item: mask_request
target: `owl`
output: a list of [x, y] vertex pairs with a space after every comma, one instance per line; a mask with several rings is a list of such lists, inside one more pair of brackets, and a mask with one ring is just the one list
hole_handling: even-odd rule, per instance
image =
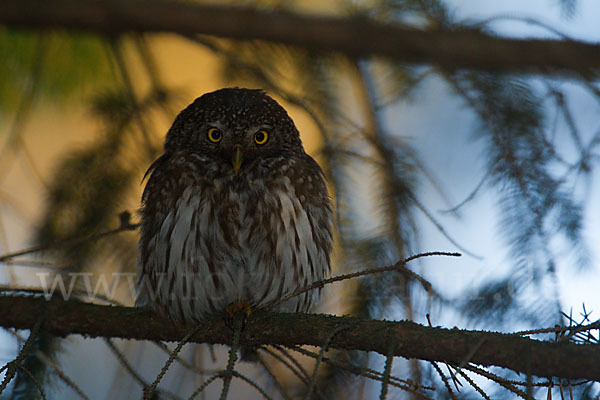
[[[288, 294], [327, 277], [330, 270], [330, 255], [332, 248], [332, 211], [322, 169], [305, 151], [296, 126], [283, 107], [261, 90], [226, 88], [200, 96], [177, 116], [166, 137], [163, 154], [146, 171], [147, 182], [142, 199], [136, 305], [149, 307], [173, 320], [188, 323], [198, 322], [240, 304], [248, 310], [268, 308]], [[272, 310], [284, 312], [308, 312], [318, 295], [316, 290], [289, 299], [276, 305]]]

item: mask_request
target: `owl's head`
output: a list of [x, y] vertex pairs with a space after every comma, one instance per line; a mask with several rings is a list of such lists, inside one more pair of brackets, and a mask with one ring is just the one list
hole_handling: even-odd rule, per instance
[[257, 160], [280, 156], [291, 156], [299, 152], [304, 152], [296, 127], [284, 108], [261, 90], [234, 88], [225, 88], [204, 95], [198, 98], [178, 115], [167, 135], [165, 145], [165, 154], [182, 150], [201, 155], [203, 157], [228, 163], [236, 171]]

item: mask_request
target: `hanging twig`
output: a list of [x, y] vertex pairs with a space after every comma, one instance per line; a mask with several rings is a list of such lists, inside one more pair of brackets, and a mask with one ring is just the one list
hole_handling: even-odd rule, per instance
[[[381, 382], [383, 379], [381, 372], [365, 367], [358, 366], [342, 362], [324, 357], [322, 361], [334, 367], [345, 370], [357, 375]], [[388, 384], [400, 388], [400, 389], [414, 393], [425, 399], [429, 399], [429, 397], [422, 393], [417, 391], [418, 389], [429, 390], [435, 390], [435, 388], [431, 386], [421, 386], [409, 380], [401, 379], [391, 375]], [[311, 352], [298, 346], [290, 347], [290, 348], [295, 351], [306, 356], [317, 359], [318, 355], [317, 353]]]
[[156, 390], [157, 386], [160, 382], [166, 373], [169, 368], [176, 358], [183, 347], [189, 340], [201, 327], [201, 325], [199, 325], [188, 332], [188, 334], [181, 339], [171, 354], [167, 361], [154, 381], [149, 387], [144, 387], [144, 400], [148, 400], [151, 399]]
[[226, 400], [230, 387], [235, 365], [238, 358], [238, 351], [240, 343], [241, 332], [244, 324], [244, 320], [247, 316], [242, 312], [238, 312], [234, 315], [233, 328], [233, 340], [229, 352], [229, 356], [227, 366], [223, 374], [223, 386], [220, 398], [220, 400]]
[[[74, 390], [81, 399], [86, 400], [90, 400], [90, 398], [84, 393], [82, 389], [78, 387], [72, 379], [68, 377], [64, 371], [62, 371], [56, 363], [50, 359], [44, 353], [39, 350], [35, 349], [34, 353], [37, 358], [46, 365], [53, 369], [54, 373], [69, 387]], [[20, 335], [11, 329], [5, 330], [15, 337], [19, 341], [23, 343], [27, 341]]]
[[298, 379], [308, 386], [310, 381], [310, 376], [304, 367], [299, 363], [297, 359], [290, 354], [283, 347], [276, 345], [272, 347], [278, 350], [285, 358], [285, 359], [274, 352], [268, 348], [265, 348], [264, 351], [286, 366]]
[[310, 380], [310, 384], [305, 395], [304, 400], [310, 400], [312, 394], [316, 387], [318, 375], [318, 370], [321, 363], [323, 359], [325, 351], [327, 351], [329, 347], [331, 340], [340, 332], [348, 328], [347, 326], [340, 326], [330, 334], [325, 342], [321, 347], [317, 356], [312, 376]]
[[472, 387], [486, 400], [491, 400], [490, 398], [481, 387], [474, 382], [465, 372], [463, 372], [461, 368], [455, 368], [455, 369]]
[[237, 371], [232, 371], [232, 376], [234, 376], [246, 382], [255, 389], [267, 400], [272, 400], [272, 398], [257, 384], [249, 378], [246, 376]]
[[[150, 386], [135, 370], [133, 366], [129, 363], [123, 354], [115, 345], [109, 338], [105, 338], [105, 342], [111, 351], [115, 356], [120, 364], [135, 381], [139, 384], [145, 389]], [[164, 390], [154, 389], [163, 396], [172, 399], [176, 400], [179, 398], [177, 396]]]
[[431, 366], [432, 365], [443, 382], [446, 388], [449, 395], [452, 399], [453, 400], [458, 400], [458, 398], [452, 389], [449, 382], [447, 378], [443, 373], [439, 366], [438, 367], [437, 362], [430, 362]]
[[390, 340], [389, 350], [386, 357], [386, 361], [382, 378], [381, 385], [380, 400], [384, 400], [386, 399], [389, 387], [391, 373], [394, 355], [394, 351], [396, 346], [395, 340]]
[[193, 400], [197, 395], [204, 391], [205, 388], [211, 383], [217, 379], [221, 377], [221, 375], [219, 374], [215, 374], [202, 383], [192, 394], [189, 398], [189, 400]]
[[[200, 375], [211, 375], [219, 372], [219, 370], [217, 369], [205, 370], [207, 369], [200, 368], [193, 365], [179, 356], [174, 359], [185, 368], [194, 373]], [[171, 351], [164, 343], [160, 342], [153, 342], [158, 348], [170, 355], [171, 355]], [[213, 362], [217, 362], [214, 359]]]
[[28, 354], [33, 343], [45, 319], [46, 315], [41, 313], [37, 318], [36, 322], [30, 332], [29, 336], [15, 360], [11, 361], [4, 366], [0, 369], [0, 373], [6, 369], [6, 373], [4, 379], [0, 385], [0, 394], [2, 393], [8, 384], [14, 377], [16, 373], [19, 369], [23, 361]]
[[[276, 376], [267, 363], [259, 353], [259, 361], [258, 361], [260, 365], [264, 370], [272, 383], [276, 388], [282, 396], [284, 400], [291, 400], [292, 398], [283, 385], [279, 381]], [[280, 357], [276, 356], [278, 360], [294, 373], [296, 373], [287, 362]], [[273, 355], [273, 351], [269, 354]]]
[[19, 365], [18, 370], [26, 374], [32, 381], [38, 390], [39, 393], [43, 400], [46, 400], [47, 398], [43, 389], [41, 385], [32, 373], [22, 365]]
[[[524, 399], [529, 399], [527, 393], [519, 389], [515, 386], [516, 382], [507, 380], [485, 370], [471, 365], [465, 365], [463, 368], [471, 371], [487, 378], [503, 387], [513, 393]], [[531, 386], [535, 386], [534, 382], [529, 381], [527, 382], [518, 382], [518, 385], [519, 384], [528, 388]]]

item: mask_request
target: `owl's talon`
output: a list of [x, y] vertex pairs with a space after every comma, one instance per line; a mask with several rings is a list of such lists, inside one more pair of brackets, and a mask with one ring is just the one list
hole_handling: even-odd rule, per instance
[[236, 317], [242, 317], [242, 329], [244, 328], [247, 322], [248, 318], [252, 313], [252, 309], [248, 301], [237, 301], [230, 304], [225, 308], [225, 324], [232, 330], [234, 330]]

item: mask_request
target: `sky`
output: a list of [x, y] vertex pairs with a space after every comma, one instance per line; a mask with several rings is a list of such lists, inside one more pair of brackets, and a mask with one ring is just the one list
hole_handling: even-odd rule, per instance
[[[597, 22], [600, 14], [600, 4], [594, 0], [576, 0], [575, 11], [571, 17], [565, 17], [560, 0], [505, 0], [501, 1], [489, 0], [451, 0], [447, 3], [454, 5], [456, 13], [459, 17], [476, 21], [496, 16], [531, 17], [556, 29], [563, 33], [581, 40], [596, 42], [600, 41], [600, 27]], [[505, 36], [528, 37], [553, 37], [547, 34], [544, 29], [517, 22], [506, 21], [502, 23], [495, 23], [494, 28], [498, 33]]]
[[[414, 103], [400, 103], [386, 114], [389, 128], [399, 127], [411, 144], [419, 150], [425, 162], [437, 177], [454, 206], [469, 195], [483, 176], [485, 160], [481, 143], [473, 142], [476, 118], [442, 81], [435, 79], [428, 81]], [[467, 255], [459, 259], [424, 260], [421, 272], [449, 296], [458, 294], [464, 289], [508, 271], [513, 262], [500, 228], [501, 215], [496, 205], [494, 190], [482, 190], [476, 200], [463, 207], [462, 219], [458, 220], [438, 211], [450, 208], [429, 185], [422, 194], [434, 214], [461, 245], [475, 254], [483, 256], [481, 261]], [[600, 41], [600, 2], [592, 0], [580, 1], [573, 16], [565, 20], [558, 3], [552, 7], [549, 0], [499, 1], [452, 0], [457, 18], [479, 20], [498, 15], [524, 16], [533, 17], [573, 37], [583, 40]], [[600, 184], [597, 178], [592, 180], [585, 219], [584, 236], [592, 252], [591, 268], [584, 271], [572, 266], [573, 259], [565, 258], [559, 265], [559, 286], [561, 290], [561, 302], [566, 313], [572, 308], [574, 317], [580, 312], [584, 303], [587, 310], [593, 310], [592, 319], [600, 317], [600, 254], [596, 244], [600, 242]], [[576, 85], [568, 82], [562, 86], [569, 95], [569, 102], [582, 133], [589, 139], [599, 128], [600, 105]], [[421, 250], [452, 250], [456, 249], [421, 215]], [[531, 25], [519, 22], [499, 22], [493, 25], [501, 35], [523, 37], [554, 37]], [[552, 302], [554, 290], [549, 282], [542, 292]], [[455, 314], [447, 317], [456, 325]], [[564, 123], [559, 129], [565, 129]]]

